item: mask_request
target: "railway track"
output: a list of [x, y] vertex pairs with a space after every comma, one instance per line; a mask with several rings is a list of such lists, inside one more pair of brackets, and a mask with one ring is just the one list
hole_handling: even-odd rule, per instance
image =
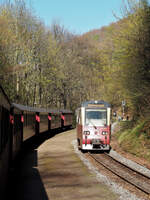
[[91, 157], [97, 162], [102, 165], [114, 174], [116, 175], [127, 182], [139, 189], [143, 192], [147, 194], [150, 198], [150, 177], [146, 176], [146, 175], [141, 173], [141, 172], [135, 170], [124, 164], [113, 158], [108, 154], [104, 153], [105, 154], [93, 154], [89, 153], [90, 158]]

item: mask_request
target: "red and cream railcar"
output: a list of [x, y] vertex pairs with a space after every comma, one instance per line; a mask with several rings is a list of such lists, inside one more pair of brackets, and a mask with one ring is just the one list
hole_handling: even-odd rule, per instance
[[111, 116], [111, 107], [109, 103], [102, 101], [89, 101], [82, 103], [81, 107], [77, 109], [76, 113], [77, 117], [77, 136], [78, 148], [82, 150], [109, 150], [110, 148], [111, 128], [111, 120], [110, 122]]

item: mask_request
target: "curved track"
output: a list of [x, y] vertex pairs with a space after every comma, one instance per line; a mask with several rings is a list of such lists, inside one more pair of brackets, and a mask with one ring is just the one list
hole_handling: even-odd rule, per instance
[[124, 164], [113, 158], [108, 154], [104, 153], [105, 154], [93, 154], [89, 153], [90, 157], [91, 157], [97, 162], [102, 165], [110, 171], [119, 177], [142, 191], [147, 194], [150, 195], [150, 177], [147, 176], [143, 174], [142, 173], [135, 170]]

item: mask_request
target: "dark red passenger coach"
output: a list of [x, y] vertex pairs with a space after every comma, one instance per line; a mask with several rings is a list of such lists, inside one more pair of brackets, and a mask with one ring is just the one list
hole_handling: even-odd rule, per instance
[[69, 128], [71, 128], [72, 124], [72, 119], [73, 113], [69, 110], [60, 110], [40, 108], [31, 107], [23, 105], [10, 102], [2, 87], [0, 85], [0, 189], [1, 199], [5, 199], [3, 197], [5, 192], [8, 176], [9, 169], [13, 167], [16, 157], [20, 151], [22, 147], [23, 142], [27, 141], [32, 137], [42, 135], [43, 132], [49, 135], [53, 132], [56, 132], [57, 128], [59, 131]]

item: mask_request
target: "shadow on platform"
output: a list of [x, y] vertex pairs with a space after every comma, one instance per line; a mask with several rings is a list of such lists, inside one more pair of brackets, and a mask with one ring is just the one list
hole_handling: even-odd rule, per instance
[[56, 132], [56, 130], [50, 133], [46, 132], [44, 132], [39, 134], [38, 136], [34, 136], [23, 143], [22, 149], [15, 162], [13, 169], [11, 169], [10, 175], [7, 192], [6, 200], [10, 199], [21, 200], [49, 200], [45, 189], [39, 172], [37, 166], [38, 168], [38, 157], [37, 148], [44, 142], [48, 139], [49, 139], [62, 132], [63, 131], [57, 130]]

